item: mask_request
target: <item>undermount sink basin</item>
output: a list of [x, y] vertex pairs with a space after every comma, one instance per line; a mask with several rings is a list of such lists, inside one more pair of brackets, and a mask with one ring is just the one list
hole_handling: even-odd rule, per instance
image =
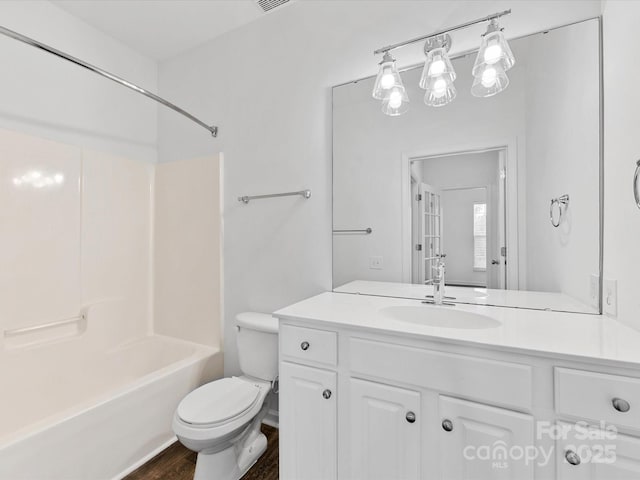
[[487, 316], [464, 311], [455, 310], [455, 307], [447, 308], [436, 308], [426, 306], [397, 306], [382, 308], [380, 311], [383, 315], [399, 321], [413, 324], [440, 328], [463, 329], [485, 329], [500, 327], [502, 322]]

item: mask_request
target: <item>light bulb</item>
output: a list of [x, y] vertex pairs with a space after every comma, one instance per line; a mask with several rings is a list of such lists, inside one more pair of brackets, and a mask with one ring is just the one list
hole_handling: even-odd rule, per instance
[[481, 81], [482, 85], [486, 88], [492, 87], [496, 82], [497, 77], [497, 73], [496, 69], [492, 67], [488, 67], [483, 71]]
[[433, 61], [430, 66], [428, 74], [433, 77], [438, 76], [440, 76], [445, 70], [446, 66], [444, 61], [440, 58], [438, 59]]
[[402, 81], [393, 58], [387, 51], [379, 65], [379, 70], [374, 85], [372, 93], [373, 98], [382, 100], [388, 97], [391, 90], [395, 87], [403, 87]]
[[392, 88], [395, 82], [394, 83], [394, 78], [393, 74], [389, 73], [385, 74], [381, 77], [381, 79], [380, 84], [382, 88], [386, 90]]
[[400, 91], [396, 90], [395, 90], [390, 94], [388, 102], [391, 108], [395, 109], [399, 108], [402, 104], [402, 95]]
[[454, 100], [456, 96], [456, 90], [454, 84], [449, 75], [445, 73], [439, 77], [432, 78], [427, 87], [424, 99], [425, 104], [432, 107], [440, 107], [448, 104]]
[[433, 86], [433, 94], [436, 98], [440, 98], [444, 95], [445, 95], [447, 88], [447, 83], [445, 79], [441, 77], [435, 81], [435, 82]]
[[408, 110], [410, 100], [404, 87], [394, 86], [390, 91], [389, 89], [388, 94], [382, 101], [382, 111], [385, 115], [394, 116], [402, 115], [404, 113]]
[[498, 42], [489, 46], [485, 49], [483, 57], [485, 62], [488, 64], [493, 64], [499, 61], [502, 56], [503, 52], [502, 48]]
[[502, 91], [508, 87], [509, 83], [508, 77], [500, 65], [500, 63], [486, 66], [474, 76], [474, 80], [471, 90], [472, 95], [479, 97], [490, 97]]
[[54, 181], [58, 184], [59, 184], [63, 183], [64, 179], [64, 175], [60, 174], [55, 174], [54, 177]]
[[[507, 41], [505, 38], [502, 30], [494, 18], [488, 27], [486, 32], [482, 37], [481, 45], [472, 70], [472, 74], [478, 78], [484, 70], [489, 66], [496, 66], [502, 72], [506, 72], [515, 65], [515, 58]], [[499, 72], [498, 76], [502, 75]]]

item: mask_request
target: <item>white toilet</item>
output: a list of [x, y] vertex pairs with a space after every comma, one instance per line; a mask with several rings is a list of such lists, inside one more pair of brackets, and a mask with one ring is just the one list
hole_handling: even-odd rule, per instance
[[278, 321], [269, 315], [261, 313], [247, 312], [236, 316], [238, 356], [243, 376], [221, 379], [204, 385], [189, 393], [180, 403], [173, 417], [173, 429], [180, 442], [191, 450], [198, 452], [195, 475], [194, 480], [238, 480], [257, 460], [266, 451], [267, 439], [260, 431], [261, 424], [268, 411], [268, 401], [265, 401], [275, 382], [278, 370]]

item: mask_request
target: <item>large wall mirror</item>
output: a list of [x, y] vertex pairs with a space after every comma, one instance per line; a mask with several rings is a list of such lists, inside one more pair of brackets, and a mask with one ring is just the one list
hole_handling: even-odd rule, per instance
[[509, 41], [517, 62], [509, 72], [510, 84], [505, 91], [488, 98], [476, 98], [470, 93], [475, 52], [454, 57], [457, 96], [452, 103], [436, 108], [423, 104], [424, 91], [418, 87], [422, 66], [401, 72], [411, 102], [409, 111], [395, 118], [382, 114], [379, 101], [372, 99], [373, 77], [338, 86], [333, 88], [333, 286], [339, 292], [423, 298], [430, 294], [436, 262], [446, 263], [445, 294], [458, 302], [593, 313], [600, 312], [601, 238], [601, 58], [600, 19], [593, 19]]

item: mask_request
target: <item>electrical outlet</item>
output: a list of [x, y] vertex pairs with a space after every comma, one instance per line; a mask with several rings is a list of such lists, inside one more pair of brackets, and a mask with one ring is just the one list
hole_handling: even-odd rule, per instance
[[590, 287], [589, 294], [591, 303], [594, 307], [598, 308], [599, 291], [599, 287], [600, 279], [599, 275], [593, 273], [590, 277]]
[[613, 317], [617, 316], [617, 280], [604, 279], [603, 286], [603, 313], [609, 316]]
[[383, 269], [383, 257], [381, 256], [374, 256], [370, 257], [369, 267], [370, 269], [381, 270]]

